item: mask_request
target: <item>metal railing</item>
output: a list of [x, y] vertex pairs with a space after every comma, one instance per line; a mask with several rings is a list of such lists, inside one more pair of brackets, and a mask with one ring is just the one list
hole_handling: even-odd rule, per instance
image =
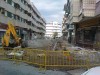
[[9, 48], [5, 49], [1, 48], [0, 51], [0, 60], [12, 60], [16, 62], [16, 63], [21, 62], [23, 62], [34, 65], [35, 66], [40, 67], [40, 69], [50, 69], [48, 68], [53, 69], [51, 68], [56, 69], [67, 69], [82, 68], [80, 67], [85, 68], [89, 68], [95, 66], [100, 66], [100, 54], [96, 52], [92, 52], [92, 53], [87, 51], [83, 52], [79, 51], [53, 51], [47, 50], [49, 51], [44, 50], [40, 50], [28, 48], [24, 48], [8, 49]]

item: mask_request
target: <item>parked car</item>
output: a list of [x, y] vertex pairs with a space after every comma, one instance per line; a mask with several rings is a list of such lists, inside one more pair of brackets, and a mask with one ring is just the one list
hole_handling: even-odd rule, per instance
[[80, 75], [100, 75], [100, 66], [96, 67], [90, 69], [82, 74]]

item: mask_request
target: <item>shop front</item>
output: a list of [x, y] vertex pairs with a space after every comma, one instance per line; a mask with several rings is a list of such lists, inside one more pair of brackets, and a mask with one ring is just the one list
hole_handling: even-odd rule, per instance
[[79, 46], [89, 48], [91, 48], [94, 49], [92, 48], [99, 49], [98, 41], [99, 43], [100, 41], [100, 37], [99, 39], [100, 33], [100, 17], [96, 17], [91, 19], [78, 23], [76, 27], [77, 27], [76, 30], [76, 44]]

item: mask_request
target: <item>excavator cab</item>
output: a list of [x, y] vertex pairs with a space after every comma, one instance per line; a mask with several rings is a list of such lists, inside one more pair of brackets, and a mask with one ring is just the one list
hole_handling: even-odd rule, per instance
[[21, 42], [21, 38], [19, 37], [18, 36], [16, 31], [13, 25], [9, 22], [8, 25], [7, 31], [5, 33], [3, 38], [2, 39], [2, 46], [4, 47], [8, 47], [13, 48], [21, 45], [20, 40]]

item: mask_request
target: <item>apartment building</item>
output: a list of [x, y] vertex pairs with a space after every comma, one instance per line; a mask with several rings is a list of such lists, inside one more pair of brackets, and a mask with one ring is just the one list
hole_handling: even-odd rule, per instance
[[65, 39], [66, 40], [70, 43], [73, 43], [74, 37], [74, 25], [70, 23], [70, 18], [69, 20], [70, 16], [70, 10], [71, 12], [70, 8], [70, 4], [71, 6], [70, 0], [67, 0], [67, 2], [64, 6], [64, 10], [65, 12], [62, 24], [62, 28], [63, 36]]
[[25, 40], [34, 38], [34, 36], [41, 37], [43, 37], [45, 33], [45, 27], [46, 23], [45, 20], [41, 15], [37, 9], [34, 5], [34, 3], [31, 3], [30, 0], [0, 0], [0, 39], [1, 39], [4, 33], [5, 30], [6, 32], [8, 22], [11, 22], [14, 26], [15, 24], [15, 27], [17, 31], [17, 32], [21, 38], [25, 39]]
[[[95, 1], [97, 0], [69, 0], [68, 4], [69, 2], [70, 7], [69, 5], [67, 4], [65, 9], [68, 9], [66, 10], [65, 11], [66, 19], [67, 17], [66, 23], [69, 24], [74, 25], [75, 29], [74, 28], [75, 32], [75, 44], [79, 46], [85, 47], [94, 48], [94, 45], [97, 44], [97, 40], [96, 39], [100, 40], [99, 39], [97, 36], [99, 36], [99, 29], [100, 23], [99, 25], [100, 17], [98, 16], [96, 16], [100, 14], [99, 6], [100, 4], [99, 5], [100, 0]], [[70, 10], [70, 13], [67, 11]]]
[[46, 32], [45, 36], [48, 37], [52, 38], [55, 32], [59, 33], [58, 34], [57, 38], [58, 37], [61, 37], [62, 35], [62, 28], [61, 24], [60, 24], [57, 22], [49, 22], [51, 23], [47, 23], [46, 26]]

